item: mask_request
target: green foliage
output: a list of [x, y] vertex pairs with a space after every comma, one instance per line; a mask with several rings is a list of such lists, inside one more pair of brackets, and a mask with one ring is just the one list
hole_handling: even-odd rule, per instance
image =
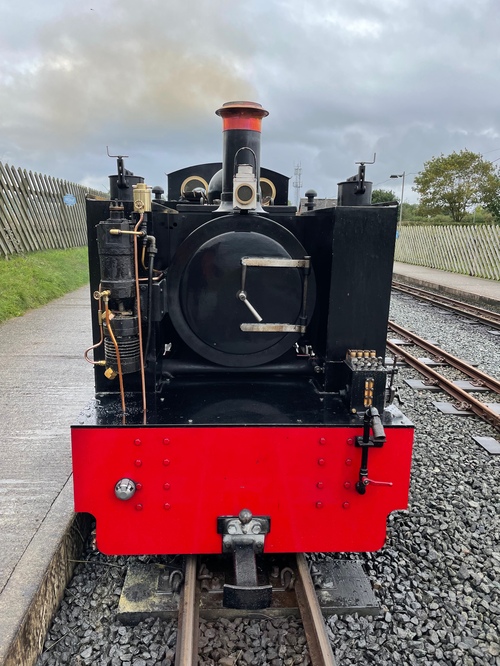
[[463, 221], [465, 224], [478, 225], [482, 224], [491, 225], [500, 223], [500, 218], [495, 218], [495, 216], [491, 213], [489, 209], [478, 206], [471, 212], [466, 215]]
[[24, 314], [27, 310], [38, 307], [75, 289], [88, 282], [87, 248], [74, 248], [65, 250], [54, 250], [11, 256], [7, 259], [0, 259], [0, 322]]
[[467, 150], [463, 150], [458, 153], [454, 152], [447, 156], [442, 155], [431, 159], [424, 164], [424, 169], [415, 177], [413, 189], [420, 195], [420, 212], [428, 215], [445, 214], [450, 216], [452, 223], [460, 223], [475, 206], [482, 205], [489, 209], [492, 215], [500, 219], [500, 177], [492, 163], [485, 160], [480, 155]]
[[387, 202], [392, 201], [399, 201], [399, 199], [392, 190], [376, 189], [372, 191], [372, 204]]
[[[403, 219], [402, 225], [407, 226], [428, 226], [451, 225], [455, 224], [452, 218], [448, 215], [443, 214], [435, 215], [427, 215], [413, 214]], [[460, 224], [463, 226], [472, 225], [491, 225], [500, 224], [500, 220], [494, 218], [492, 214], [487, 210], [478, 206], [472, 213], [467, 213]]]
[[498, 188], [494, 188], [491, 194], [485, 202], [484, 201], [486, 211], [493, 219], [495, 223], [500, 224], [500, 189]]

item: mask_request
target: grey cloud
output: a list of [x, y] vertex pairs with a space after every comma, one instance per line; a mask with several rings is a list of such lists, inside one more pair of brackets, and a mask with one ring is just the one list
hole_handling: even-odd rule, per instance
[[[262, 103], [271, 113], [263, 124], [263, 163], [292, 176], [294, 163], [302, 162], [304, 185], [331, 196], [338, 181], [354, 173], [354, 161], [377, 155], [377, 163], [368, 170], [373, 182], [384, 182], [392, 172], [418, 171], [429, 157], [465, 147], [483, 153], [500, 147], [497, 82], [500, 60], [497, 32], [500, 7], [495, 0], [418, 0], [352, 0], [348, 2], [280, 0], [239, 3], [229, 0], [191, 2], [148, 0], [138, 5], [130, 0], [100, 0], [94, 11], [66, 0], [59, 0], [49, 20], [44, 21], [37, 3], [29, 20], [30, 41], [22, 40], [14, 56], [14, 39], [9, 40], [0, 56], [11, 75], [7, 84], [0, 74], [0, 160], [6, 155], [18, 165], [74, 179], [105, 177], [111, 166], [104, 157], [105, 145], [131, 156], [131, 167], [156, 184], [163, 173], [198, 161], [221, 159], [220, 121], [213, 112], [224, 101], [246, 97]], [[10, 18], [10, 32], [17, 32]]]

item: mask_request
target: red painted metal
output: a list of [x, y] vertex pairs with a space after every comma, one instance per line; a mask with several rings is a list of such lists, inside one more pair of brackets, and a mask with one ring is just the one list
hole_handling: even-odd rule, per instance
[[223, 123], [223, 131], [234, 130], [250, 130], [254, 131], [261, 132], [261, 119], [248, 116], [234, 116], [224, 118]]
[[261, 104], [245, 101], [233, 102], [226, 103], [215, 113], [223, 118], [223, 131], [234, 130], [251, 130], [261, 132], [261, 120], [268, 115], [268, 111], [262, 108]]
[[[265, 540], [265, 552], [293, 552], [372, 551], [383, 547], [386, 534], [386, 518], [391, 511], [407, 508], [413, 429], [405, 427], [386, 427], [387, 440], [383, 447], [371, 450], [369, 456], [370, 478], [393, 483], [390, 487], [369, 485], [364, 496], [355, 491], [362, 451], [354, 446], [354, 438], [362, 433], [362, 428], [332, 427], [189, 427], [74, 427], [72, 431], [75, 511], [93, 513], [97, 522], [97, 546], [105, 554], [221, 553], [221, 539], [216, 530], [217, 516], [237, 515], [242, 508], [249, 508], [253, 514], [271, 516], [271, 529]], [[115, 483], [126, 476], [139, 484], [135, 495], [128, 501], [117, 500], [114, 493]]]

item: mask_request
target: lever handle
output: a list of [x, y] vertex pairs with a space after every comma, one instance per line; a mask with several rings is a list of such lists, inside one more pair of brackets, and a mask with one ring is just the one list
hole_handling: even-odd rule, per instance
[[393, 486], [393, 482], [378, 481], [370, 479], [366, 477], [364, 477], [362, 482], [365, 486], [369, 484], [376, 486]]
[[241, 301], [245, 303], [245, 304], [258, 322], [262, 322], [262, 318], [260, 315], [247, 299], [246, 292], [242, 291], [238, 292], [237, 296]]

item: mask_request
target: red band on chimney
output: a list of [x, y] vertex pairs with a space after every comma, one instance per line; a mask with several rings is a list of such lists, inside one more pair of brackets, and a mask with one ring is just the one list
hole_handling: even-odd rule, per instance
[[223, 105], [223, 107], [217, 110], [216, 114], [222, 117], [223, 121], [223, 131], [230, 130], [251, 130], [261, 132], [261, 122], [262, 118], [267, 116], [268, 112], [259, 104], [251, 102], [230, 102]]
[[231, 116], [223, 118], [223, 131], [230, 130], [251, 130], [261, 132], [261, 118], [257, 118], [249, 116], [237, 115], [239, 116]]

